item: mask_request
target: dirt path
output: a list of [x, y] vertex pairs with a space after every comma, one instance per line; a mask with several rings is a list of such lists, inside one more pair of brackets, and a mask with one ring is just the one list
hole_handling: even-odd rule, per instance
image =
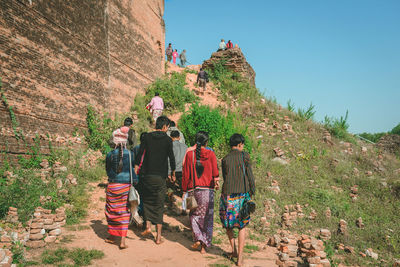
[[[189, 248], [192, 242], [188, 216], [172, 216], [173, 211], [169, 208], [164, 216], [164, 220], [166, 225], [163, 230], [164, 243], [160, 245], [156, 245], [153, 240], [147, 239], [142, 239], [139, 234], [139, 230], [133, 227], [128, 231], [127, 244], [129, 248], [125, 250], [119, 250], [118, 246], [105, 243], [104, 239], [107, 235], [107, 224], [104, 213], [105, 197], [104, 187], [102, 187], [97, 184], [92, 184], [94, 189], [91, 193], [91, 199], [89, 207], [89, 214], [79, 227], [81, 230], [76, 231], [66, 230], [64, 235], [74, 236], [72, 242], [65, 244], [69, 248], [74, 248], [78, 247], [88, 249], [95, 249], [103, 251], [105, 255], [104, 259], [94, 261], [92, 266], [164, 266], [184, 267], [191, 266], [209, 266], [213, 264], [222, 264], [218, 266], [234, 266], [234, 263], [229, 261], [222, 255], [224, 251], [228, 251], [227, 240], [222, 234], [221, 230], [214, 230], [214, 236], [222, 236], [222, 244], [218, 245], [214, 245], [209, 249], [207, 254], [203, 255], [196, 251], [191, 251]], [[276, 249], [268, 246], [264, 249], [264, 244], [248, 240], [247, 243], [259, 246], [260, 250], [254, 253], [245, 254], [245, 266], [275, 266], [276, 253]], [[215, 226], [219, 225], [217, 217], [215, 221]]]

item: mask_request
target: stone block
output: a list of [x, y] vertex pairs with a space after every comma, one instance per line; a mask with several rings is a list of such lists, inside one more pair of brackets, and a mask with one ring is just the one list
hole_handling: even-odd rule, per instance
[[36, 240], [34, 241], [30, 241], [26, 242], [26, 246], [30, 248], [40, 248], [45, 246], [45, 242], [42, 240]]
[[44, 240], [45, 243], [52, 243], [56, 241], [57, 237], [55, 236], [47, 236]]
[[30, 228], [33, 229], [38, 229], [36, 228], [42, 229], [44, 225], [42, 224], [44, 223], [37, 223], [35, 222], [31, 224]]
[[58, 229], [51, 230], [49, 233], [49, 235], [53, 236], [57, 236], [61, 234], [62, 233], [61, 229], [57, 228]]
[[54, 221], [53, 219], [45, 219], [43, 223], [45, 224], [43, 225], [51, 225], [55, 222]]
[[30, 240], [39, 240], [43, 239], [44, 235], [40, 233], [35, 233], [37, 234], [30, 234]]
[[44, 225], [43, 229], [44, 228], [46, 230], [52, 230], [56, 229], [60, 227], [60, 223], [55, 223], [48, 225]]

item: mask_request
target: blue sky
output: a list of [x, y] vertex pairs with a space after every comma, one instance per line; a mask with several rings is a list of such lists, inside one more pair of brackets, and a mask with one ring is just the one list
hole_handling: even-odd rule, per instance
[[221, 38], [237, 43], [256, 72], [256, 86], [268, 96], [275, 97], [284, 107], [289, 99], [298, 107], [306, 108], [311, 102], [316, 106], [316, 121], [322, 121], [325, 115], [332, 117], [341, 117], [348, 109], [350, 129], [352, 133], [389, 131], [400, 122], [400, 0], [289, 0], [217, 1], [205, 0], [201, 1], [167, 0], [164, 17], [166, 24], [166, 43], [171, 42], [179, 52], [183, 49], [187, 50], [188, 61], [193, 64], [200, 64], [215, 51]]

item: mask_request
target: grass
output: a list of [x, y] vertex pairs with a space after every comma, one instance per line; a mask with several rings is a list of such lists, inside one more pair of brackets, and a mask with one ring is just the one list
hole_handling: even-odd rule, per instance
[[[67, 150], [55, 151], [53, 157], [67, 167], [67, 172], [62, 172], [55, 177], [51, 172], [46, 176], [47, 182], [43, 181], [40, 176], [40, 170], [22, 168], [17, 165], [11, 166], [7, 169], [15, 175], [12, 179], [5, 178], [0, 172], [0, 218], [4, 218], [10, 206], [18, 208], [18, 213], [20, 221], [24, 223], [32, 216], [35, 209], [40, 205], [44, 208], [53, 210], [65, 204], [70, 204], [72, 207], [66, 210], [67, 220], [67, 224], [77, 224], [87, 213], [87, 207], [89, 202], [88, 187], [89, 182], [96, 181], [105, 175], [105, 170], [101, 161], [88, 168], [81, 166], [82, 158], [89, 152], [84, 150], [69, 151]], [[67, 174], [73, 174], [77, 181], [77, 186], [63, 186], [69, 192], [65, 194], [59, 194], [56, 183], [57, 178], [65, 181]], [[50, 196], [52, 199], [44, 203], [40, 203], [40, 196]]]
[[[221, 91], [227, 93], [224, 99], [236, 99], [239, 103], [230, 113], [241, 115], [240, 122], [248, 126], [247, 138], [253, 142], [251, 154], [253, 162], [253, 170], [256, 178], [257, 192], [254, 198], [258, 207], [250, 224], [249, 239], [256, 240], [256, 235], [269, 236], [276, 233], [276, 230], [281, 228], [281, 217], [285, 205], [301, 204], [306, 217], [299, 219], [289, 230], [300, 234], [312, 232], [321, 228], [328, 228], [332, 234], [331, 240], [325, 242], [328, 255], [333, 263], [347, 263], [351, 265], [374, 266], [378, 263], [370, 258], [359, 257], [358, 252], [371, 248], [378, 253], [380, 258], [385, 260], [391, 264], [395, 258], [400, 258], [400, 189], [400, 180], [394, 171], [400, 168], [400, 160], [393, 155], [385, 155], [383, 161], [377, 157], [383, 153], [375, 147], [354, 139], [348, 132], [347, 113], [338, 119], [332, 118], [322, 124], [311, 120], [316, 110], [314, 104], [294, 112], [294, 103], [288, 102], [288, 109], [282, 108], [271, 99], [264, 97], [265, 105], [257, 95], [236, 91], [224, 87], [224, 79], [230, 75], [220, 70], [216, 75], [211, 75], [213, 81]], [[275, 217], [266, 217], [271, 226], [265, 228], [261, 222], [261, 218], [267, 215], [264, 211], [264, 203], [270, 199], [275, 199]], [[289, 161], [287, 166], [272, 161], [275, 155], [272, 149], [276, 147], [280, 147]], [[333, 249], [339, 243], [355, 247], [356, 255], [341, 254]], [[337, 234], [339, 219], [347, 220], [349, 236], [344, 236]], [[281, 126], [287, 122], [292, 126], [294, 134], [271, 126], [274, 120]], [[281, 190], [278, 195], [268, 190], [273, 179], [278, 181]], [[358, 185], [359, 191], [357, 200], [353, 202], [350, 196], [350, 188], [354, 185]], [[326, 130], [331, 131], [333, 145], [325, 144], [322, 138]], [[360, 216], [363, 220], [366, 229], [358, 229], [355, 222]], [[344, 152], [347, 148], [340, 141], [351, 142], [352, 154]], [[318, 214], [316, 220], [312, 221], [307, 218], [313, 208]], [[265, 130], [256, 126], [267, 118]], [[332, 212], [331, 219], [324, 216], [328, 206]], [[359, 177], [353, 174], [353, 168], [359, 169]], [[362, 145], [369, 149], [365, 154], [361, 152]], [[219, 203], [215, 203], [215, 211], [217, 217]], [[373, 171], [373, 176], [365, 175], [366, 171]], [[272, 174], [272, 178], [267, 178], [267, 172]], [[236, 89], [246, 85], [234, 85]], [[381, 185], [382, 180], [386, 182], [387, 186]], [[218, 191], [214, 199], [219, 197]], [[314, 171], [315, 165], [319, 169]], [[263, 138], [256, 139], [257, 135]], [[230, 82], [235, 83], [233, 78]]]
[[256, 245], [246, 244], [244, 247], [244, 252], [247, 253], [252, 253], [258, 251], [259, 251], [259, 247]]
[[[64, 248], [58, 248], [54, 250], [46, 250], [42, 253], [41, 258], [41, 264], [50, 264], [59, 266], [87, 266], [91, 264], [93, 260], [100, 259], [104, 257], [104, 253], [101, 251], [93, 249], [92, 250], [88, 250], [80, 248], [75, 248], [71, 250]], [[67, 262], [73, 262], [73, 265], [72, 265]]]

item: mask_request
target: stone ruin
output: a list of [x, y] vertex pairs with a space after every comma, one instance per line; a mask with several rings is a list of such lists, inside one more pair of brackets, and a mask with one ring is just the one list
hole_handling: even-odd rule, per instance
[[65, 225], [66, 221], [65, 208], [60, 208], [56, 209], [56, 213], [52, 215], [51, 210], [45, 209], [38, 207], [34, 213], [32, 221], [31, 219], [29, 241], [25, 243], [27, 247], [35, 248], [44, 247], [48, 243], [54, 243], [61, 234], [61, 227]]
[[[301, 235], [293, 234], [288, 231], [284, 230], [279, 230], [277, 234], [273, 235], [269, 240], [267, 245], [273, 246], [278, 248], [279, 252], [278, 256], [279, 258], [275, 263], [280, 267], [289, 267], [304, 266], [304, 264], [309, 264], [306, 266], [315, 267], [327, 267], [331, 266], [326, 254], [324, 251], [325, 249], [323, 241], [307, 235]], [[321, 229], [321, 233], [327, 234], [326, 229]]]
[[40, 248], [52, 243], [57, 243], [62, 232], [61, 227], [65, 225], [66, 219], [65, 208], [63, 207], [57, 208], [54, 214], [50, 210], [39, 207], [34, 211], [33, 218], [27, 222], [27, 226], [25, 228], [18, 220], [18, 209], [14, 207], [10, 207], [5, 222], [7, 223], [5, 229], [0, 228], [0, 267], [11, 266], [12, 258], [12, 254], [10, 250], [15, 243], [19, 243], [30, 248]]
[[224, 66], [233, 71], [240, 74], [244, 78], [250, 82], [255, 87], [255, 76], [256, 74], [254, 70], [251, 66], [247, 61], [245, 57], [240, 48], [234, 48], [225, 50], [212, 53], [211, 58], [203, 62], [202, 67], [208, 69], [213, 69], [215, 63], [220, 62], [218, 61], [224, 60], [225, 62]]
[[400, 153], [400, 135], [394, 134], [389, 134], [380, 138], [376, 145], [380, 148], [390, 153], [397, 154], [395, 153]]

